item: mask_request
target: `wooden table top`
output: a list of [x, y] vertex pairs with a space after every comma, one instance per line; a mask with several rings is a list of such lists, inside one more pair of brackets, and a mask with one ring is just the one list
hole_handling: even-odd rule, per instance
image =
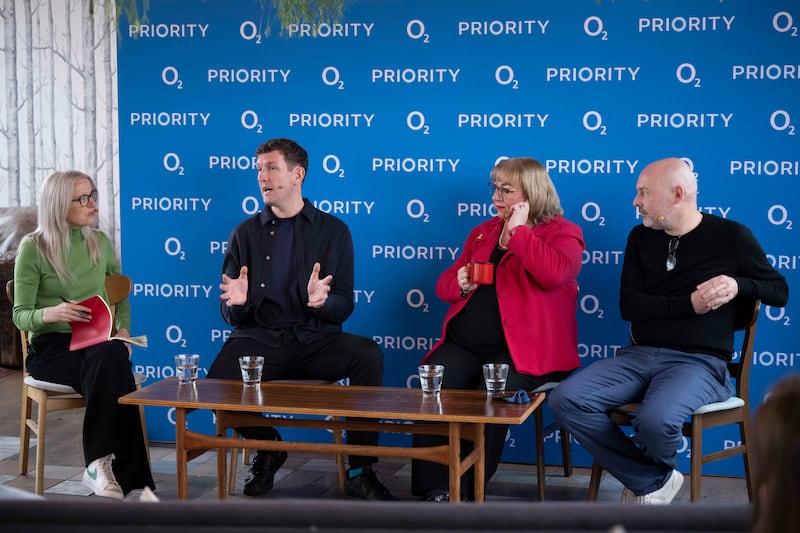
[[544, 394], [531, 395], [531, 403], [513, 404], [501, 399], [488, 399], [484, 391], [442, 390], [438, 398], [424, 397], [420, 389], [392, 387], [375, 387], [263, 382], [259, 388], [245, 388], [240, 380], [200, 379], [193, 385], [179, 385], [176, 378], [167, 378], [121, 397], [118, 402], [125, 404], [251, 412], [277, 412], [295, 414], [372, 418], [394, 418], [403, 420], [452, 422], [522, 424], [544, 400]]

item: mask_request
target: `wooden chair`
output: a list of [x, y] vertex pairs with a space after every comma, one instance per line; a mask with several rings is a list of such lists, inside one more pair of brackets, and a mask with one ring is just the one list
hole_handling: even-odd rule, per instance
[[[537, 480], [537, 495], [539, 501], [545, 501], [545, 470], [544, 447], [544, 439], [545, 431], [549, 431], [556, 428], [553, 425], [543, 428], [543, 420], [542, 405], [534, 411], [536, 450]], [[565, 477], [571, 477], [573, 468], [571, 454], [570, 436], [567, 430], [563, 426], [558, 428], [561, 440], [562, 458], [563, 468]], [[533, 391], [535, 393], [546, 393], [560, 384], [560, 381], [546, 383]]]
[[[228, 476], [228, 493], [234, 495], [237, 472], [237, 467], [239, 448], [232, 448]], [[339, 488], [343, 494], [345, 487], [345, 481], [346, 477], [344, 456], [341, 454], [336, 454], [337, 467], [339, 478]], [[272, 383], [291, 383], [314, 384], [333, 384], [334, 382], [325, 380], [299, 379], [286, 379], [284, 380], [273, 380]], [[242, 448], [242, 465], [250, 464], [249, 455], [250, 450], [246, 448]], [[333, 439], [335, 444], [343, 444], [341, 432], [333, 432]], [[232, 437], [236, 438], [240, 436], [238, 432], [233, 430]]]
[[[19, 330], [23, 361], [23, 374], [20, 435], [19, 474], [25, 476], [28, 472], [30, 437], [32, 432], [37, 440], [35, 484], [35, 493], [39, 495], [43, 494], [44, 476], [44, 465], [47, 413], [56, 411], [86, 407], [84, 398], [69, 386], [35, 379], [26, 372], [26, 360], [28, 349], [27, 331]], [[127, 297], [131, 290], [132, 284], [128, 276], [119, 274], [106, 276], [106, 288], [112, 312], [116, 303]], [[13, 306], [13, 280], [9, 280], [6, 285], [6, 295]], [[149, 458], [149, 447], [147, 439], [144, 411], [140, 407], [140, 415]], [[147, 378], [142, 374], [134, 372], [134, 379], [138, 389]], [[33, 414], [33, 404], [36, 404], [36, 418]]]
[[[753, 490], [751, 476], [753, 469], [753, 459], [750, 447], [752, 431], [749, 392], [749, 378], [758, 316], [760, 308], [760, 300], [739, 302], [736, 321], [736, 329], [745, 331], [738, 360], [728, 364], [729, 373], [735, 381], [735, 395], [726, 401], [707, 404], [698, 408], [684, 424], [683, 435], [691, 439], [690, 474], [691, 478], [690, 497], [692, 502], [700, 502], [701, 490], [702, 465], [737, 455], [743, 455], [744, 466], [748, 495], [752, 502]], [[739, 427], [741, 443], [733, 447], [704, 454], [702, 443], [702, 429], [722, 426], [736, 423]], [[610, 413], [611, 420], [620, 425], [629, 426], [640, 404], [635, 403], [622, 406]], [[593, 463], [588, 497], [590, 501], [596, 501], [603, 469], [595, 459]]]

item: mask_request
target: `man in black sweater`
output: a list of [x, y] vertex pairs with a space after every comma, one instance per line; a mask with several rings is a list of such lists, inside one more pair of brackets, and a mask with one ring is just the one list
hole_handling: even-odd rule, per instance
[[[727, 400], [734, 392], [726, 366], [732, 356], [737, 301], [760, 299], [769, 306], [783, 307], [789, 298], [786, 279], [772, 267], [752, 233], [742, 224], [697, 211], [697, 181], [687, 164], [679, 158], [667, 158], [648, 165], [639, 176], [634, 204], [638, 209], [643, 222], [629, 233], [621, 276], [620, 305], [622, 318], [631, 322], [630, 345], [618, 350], [614, 358], [598, 361], [576, 373], [556, 388], [548, 401], [554, 415], [609, 473], [625, 484], [622, 501], [650, 504], [668, 504], [680, 490], [684, 478], [676, 468], [683, 421], [703, 404]], [[638, 447], [606, 415], [612, 409], [631, 402], [642, 402], [634, 423]]]

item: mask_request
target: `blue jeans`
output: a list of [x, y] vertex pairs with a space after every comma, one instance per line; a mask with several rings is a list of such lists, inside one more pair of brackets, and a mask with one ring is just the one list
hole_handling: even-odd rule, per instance
[[[598, 361], [576, 372], [551, 392], [549, 405], [554, 418], [571, 432], [579, 442], [604, 468], [639, 497], [662, 487], [677, 464], [677, 450], [681, 443], [683, 422], [701, 405], [728, 399], [734, 392], [725, 362], [714, 356], [676, 351], [671, 349], [632, 345], [620, 349], [614, 358]], [[633, 421], [633, 428], [636, 433], [636, 444], [606, 415], [612, 409], [631, 402], [641, 402], [641, 407]]]

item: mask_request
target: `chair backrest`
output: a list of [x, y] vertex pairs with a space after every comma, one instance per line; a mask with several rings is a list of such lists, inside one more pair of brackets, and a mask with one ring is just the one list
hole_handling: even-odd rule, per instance
[[[132, 282], [129, 276], [121, 274], [112, 274], [106, 276], [105, 285], [109, 306], [114, 316], [115, 305], [129, 295], [132, 289]], [[22, 359], [22, 366], [23, 372], [26, 372], [26, 360], [28, 349], [28, 339], [26, 331], [19, 330]], [[13, 279], [6, 282], [6, 296], [13, 307], [14, 303], [14, 288]]]
[[132, 289], [132, 281], [127, 275], [119, 274], [111, 274], [106, 276], [105, 286], [108, 298], [108, 304], [113, 307], [118, 302], [128, 297]]
[[744, 330], [744, 336], [738, 360], [729, 363], [728, 367], [731, 378], [735, 380], [736, 396], [749, 403], [749, 377], [754, 348], [755, 333], [761, 302], [759, 298], [755, 300], [744, 300], [738, 304], [735, 326], [736, 330]]
[[[20, 337], [20, 341], [22, 365], [22, 370], [26, 375], [26, 359], [28, 348], [27, 331], [18, 330]], [[14, 301], [14, 292], [13, 279], [7, 281], [6, 286], [6, 295], [13, 309]]]

